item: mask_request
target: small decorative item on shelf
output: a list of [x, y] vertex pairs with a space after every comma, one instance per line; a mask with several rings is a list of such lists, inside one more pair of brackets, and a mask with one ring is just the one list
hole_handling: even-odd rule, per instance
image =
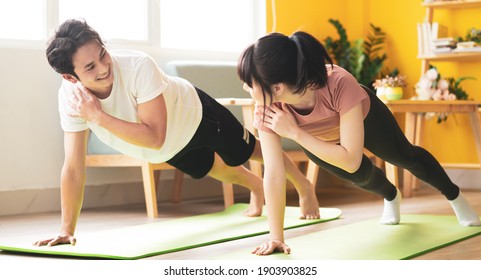
[[[475, 80], [475, 77], [461, 77], [457, 79], [451, 77], [447, 78], [443, 78], [436, 68], [430, 65], [430, 69], [424, 73], [414, 88], [417, 95], [414, 99], [419, 100], [468, 100], [468, 94], [460, 87], [460, 83], [465, 80]], [[447, 113], [437, 113], [438, 123], [447, 120]], [[434, 116], [434, 113], [428, 113], [425, 117], [430, 118]]]
[[400, 75], [395, 72], [396, 74], [387, 75], [383, 78], [375, 80], [373, 86], [376, 90], [376, 95], [382, 100], [398, 100], [402, 98], [403, 94], [403, 88], [406, 87], [406, 76]]
[[457, 39], [457, 43], [456, 47], [455, 52], [480, 52], [481, 50], [481, 29], [471, 28], [470, 31], [469, 29], [465, 38], [459, 37]]

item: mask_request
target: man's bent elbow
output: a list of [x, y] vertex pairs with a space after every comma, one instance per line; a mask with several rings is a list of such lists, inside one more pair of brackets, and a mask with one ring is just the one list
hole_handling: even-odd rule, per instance
[[157, 138], [153, 140], [151, 144], [150, 143], [149, 148], [157, 150], [160, 150], [163, 146], [165, 142], [165, 138], [163, 137], [157, 137]]
[[356, 172], [360, 167], [362, 162], [362, 157], [359, 159], [354, 159], [350, 161], [349, 162], [344, 169], [346, 172], [351, 173], [351, 174]]

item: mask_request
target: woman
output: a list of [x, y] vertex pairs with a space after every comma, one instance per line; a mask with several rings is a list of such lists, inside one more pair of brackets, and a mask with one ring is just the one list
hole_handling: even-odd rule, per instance
[[260, 39], [244, 51], [239, 60], [238, 71], [245, 88], [256, 101], [255, 128], [258, 128], [265, 166], [264, 187], [270, 231], [270, 240], [254, 249], [253, 253], [260, 255], [270, 254], [274, 251], [290, 252], [290, 248], [284, 243], [283, 228], [283, 215], [285, 204], [285, 172], [282, 157], [281, 137], [289, 138], [300, 144], [308, 157], [318, 165], [341, 178], [352, 182], [361, 188], [384, 197], [384, 210], [380, 220], [381, 224], [398, 224], [400, 220], [400, 210], [401, 194], [397, 188], [387, 180], [386, 175], [363, 154], [363, 148], [367, 149], [382, 159], [412, 172], [415, 176], [436, 188], [448, 199], [457, 217], [460, 224], [467, 226], [480, 226], [481, 222], [477, 214], [464, 198], [458, 186], [453, 183], [435, 158], [423, 148], [411, 145], [404, 135], [390, 111], [370, 90], [359, 85], [352, 75], [342, 68], [334, 65], [323, 45], [308, 33], [296, 32], [290, 37], [276, 33], [270, 34]]

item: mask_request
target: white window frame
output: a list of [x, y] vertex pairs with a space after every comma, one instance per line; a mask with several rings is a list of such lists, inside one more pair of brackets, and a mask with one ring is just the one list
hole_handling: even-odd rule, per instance
[[[159, 5], [161, 5], [161, 0], [150, 0], [148, 3], [148, 39], [144, 41], [122, 40], [117, 39], [109, 40], [106, 42], [109, 47], [118, 48], [130, 48], [143, 49], [147, 51], [155, 49], [158, 51], [160, 48], [160, 12]], [[47, 37], [42, 40], [32, 40], [0, 39], [0, 48], [40, 49], [44, 49], [47, 41], [59, 24], [59, 0], [38, 0], [45, 1], [45, 7], [44, 11], [46, 14], [45, 28]], [[265, 34], [265, 27], [266, 23], [265, 16], [265, 11], [266, 1], [262, 0], [255, 0], [252, 8], [254, 16], [255, 22], [254, 26], [259, 26], [258, 30], [253, 30], [253, 41], [257, 38]], [[162, 49], [163, 53], [172, 54], [176, 57], [181, 56], [207, 57], [211, 56], [219, 51], [204, 51], [188, 50], [166, 49]]]

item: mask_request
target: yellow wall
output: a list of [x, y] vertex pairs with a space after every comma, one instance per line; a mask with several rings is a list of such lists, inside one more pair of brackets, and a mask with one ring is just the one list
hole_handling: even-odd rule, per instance
[[[267, 32], [274, 31], [283, 33], [288, 35], [299, 29], [310, 33], [317, 37], [321, 42], [328, 36], [337, 38], [337, 33], [334, 27], [327, 21], [331, 18], [338, 19], [346, 29], [350, 41], [360, 38], [364, 38], [369, 29], [369, 22], [380, 27], [387, 33], [386, 49], [388, 58], [385, 64], [389, 69], [398, 68], [401, 73], [408, 76], [408, 87], [405, 93], [408, 98], [414, 94], [414, 87], [421, 74], [421, 61], [417, 59], [417, 44], [416, 23], [423, 21], [426, 13], [419, 0], [406, 0], [402, 1], [392, 0], [300, 0], [296, 1], [286, 0], [275, 0], [276, 23], [273, 31], [272, 0], [267, 0]], [[460, 114], [449, 117], [447, 122], [438, 125], [434, 119], [427, 122], [423, 146], [429, 150], [442, 162], [460, 162], [473, 163], [478, 162], [468, 119]], [[477, 81], [463, 81], [462, 86], [468, 93], [471, 98], [481, 101], [481, 60], [476, 61], [459, 63], [449, 62], [435, 63], [443, 76], [449, 77], [474, 76]], [[466, 31], [472, 27], [481, 28], [481, 22], [475, 19], [481, 15], [481, 8], [466, 10], [436, 10], [434, 14], [434, 20], [449, 26], [449, 36], [465, 36]], [[399, 121], [403, 121], [402, 116], [398, 116]]]

